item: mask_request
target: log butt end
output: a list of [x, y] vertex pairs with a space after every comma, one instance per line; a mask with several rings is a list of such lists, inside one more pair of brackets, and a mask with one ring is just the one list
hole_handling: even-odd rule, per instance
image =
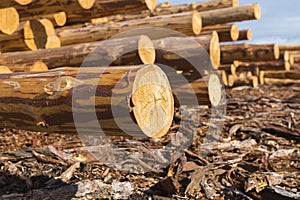
[[202, 29], [202, 18], [199, 12], [195, 10], [194, 9], [192, 16], [192, 28], [195, 35], [199, 35]]
[[48, 71], [48, 68], [46, 64], [42, 62], [38, 61], [36, 61], [31, 67], [30, 65], [29, 72], [35, 72]]
[[154, 9], [156, 8], [156, 0], [145, 0], [146, 5], [147, 7], [151, 12], [155, 10]]
[[56, 25], [59, 26], [64, 26], [66, 24], [67, 20], [67, 16], [65, 12], [58, 12], [60, 13], [56, 13], [53, 15]]
[[274, 55], [275, 59], [279, 59], [280, 55], [280, 49], [278, 45], [276, 44], [275, 43], [273, 47]]
[[212, 106], [218, 106], [220, 104], [222, 96], [222, 93], [221, 88], [222, 88], [220, 80], [218, 76], [219, 75], [213, 74], [209, 77], [208, 83], [208, 87], [209, 99], [211, 103]]
[[4, 66], [0, 66], [0, 74], [9, 74], [13, 72], [8, 68], [9, 67]]
[[239, 29], [237, 24], [234, 24], [231, 26], [230, 33], [232, 41], [234, 41], [238, 40], [239, 36]]
[[27, 5], [31, 3], [33, 1], [31, 0], [15, 0], [18, 4], [23, 5]]
[[6, 8], [0, 9], [0, 31], [6, 34], [10, 35], [14, 33], [18, 28], [19, 24], [19, 15], [17, 11], [14, 7], [8, 7], [10, 8]]
[[79, 5], [84, 9], [91, 9], [93, 6], [95, 2], [95, 0], [78, 0]]
[[156, 56], [155, 49], [152, 41], [148, 36], [142, 35], [139, 40], [138, 45], [138, 53], [141, 60], [144, 64], [154, 64]]
[[136, 78], [133, 84], [132, 97], [133, 109], [133, 113], [138, 124], [144, 134], [152, 138], [158, 138], [164, 136], [168, 131], [171, 126], [173, 118], [174, 108], [174, 101], [173, 96], [169, 82], [167, 77], [163, 71], [158, 67], [154, 65], [149, 65], [142, 69], [137, 72]]
[[221, 52], [219, 42], [219, 37], [217, 32], [215, 31], [213, 31], [209, 49], [209, 53], [212, 65], [213, 68], [218, 69], [220, 65], [221, 59]]
[[254, 4], [253, 6], [253, 10], [254, 18], [258, 20], [259, 19], [261, 18], [261, 9], [259, 5], [260, 4]]

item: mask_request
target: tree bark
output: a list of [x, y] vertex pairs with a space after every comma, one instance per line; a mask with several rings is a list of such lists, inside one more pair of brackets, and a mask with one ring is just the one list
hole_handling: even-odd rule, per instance
[[279, 46], [280, 50], [281, 51], [300, 51], [300, 45], [281, 45]]
[[52, 24], [49, 20], [45, 19], [39, 20], [32, 20], [27, 22], [23, 22], [15, 33], [11, 35], [0, 34], [0, 51], [2, 52], [32, 50], [51, 48], [60, 47], [60, 43], [59, 39], [56, 35], [55, 30]]
[[[0, 127], [13, 128], [36, 131], [66, 133], [77, 133], [77, 130], [84, 131], [85, 135], [94, 134], [100, 135], [99, 124], [106, 135], [127, 135], [157, 137], [161, 137], [167, 133], [172, 123], [174, 108], [174, 103], [171, 88], [165, 74], [160, 69], [154, 65], [138, 66], [99, 68], [64, 68], [43, 72], [0, 75], [0, 86], [1, 90], [0, 99], [1, 110], [0, 111]], [[137, 125], [133, 122], [132, 115], [136, 119]], [[95, 114], [95, 119], [92, 118], [90, 114]], [[121, 122], [119, 126], [115, 124]]]
[[253, 61], [273, 61], [278, 59], [280, 55], [279, 48], [276, 44], [267, 44], [261, 45], [247, 44], [243, 43], [245, 44], [230, 44], [222, 45], [220, 46], [221, 50], [221, 63], [226, 64], [231, 63], [236, 60], [248, 62]]
[[[51, 21], [54, 27], [61, 27], [65, 25], [67, 21], [67, 16], [65, 12], [60, 12], [53, 14], [49, 14], [41, 16], [40, 15], [40, 19], [47, 19]], [[27, 21], [36, 19], [36, 16], [30, 16], [22, 19], [23, 21]]]
[[244, 40], [252, 40], [252, 31], [249, 29], [245, 30], [240, 30], [238, 35], [239, 35], [237, 40], [239, 41]]
[[137, 20], [133, 20], [111, 24], [105, 24], [107, 25], [99, 24], [92, 24], [85, 26], [86, 25], [72, 27], [72, 26], [57, 29], [57, 33], [60, 39], [63, 46], [68, 45], [80, 43], [91, 42], [107, 39], [118, 33], [128, 30], [138, 28], [161, 27], [168, 28], [189, 35], [198, 35], [201, 31], [202, 24], [201, 23], [201, 17], [198, 12], [194, 11], [195, 12], [188, 12], [171, 15], [166, 15], [148, 18]]
[[263, 78], [267, 78], [282, 79], [296, 79], [300, 80], [300, 72], [296, 70], [292, 70], [294, 71], [263, 71], [261, 72], [263, 77]]
[[38, 20], [41, 16], [49, 14], [54, 14], [62, 11], [69, 12], [77, 12], [82, 13], [82, 17], [83, 15], [86, 20], [92, 19], [91, 18], [107, 16], [111, 15], [131, 12], [135, 12], [145, 10], [153, 10], [156, 5], [154, 0], [117, 0], [113, 1], [107, 0], [86, 0], [82, 1], [76, 0], [71, 0], [67, 1], [61, 0], [33, 0], [33, 2], [26, 6], [20, 6], [16, 7], [21, 17], [21, 21], [22, 21], [28, 17], [35, 16]]
[[261, 14], [260, 8], [259, 4], [253, 4], [249, 5], [226, 8], [215, 10], [200, 12], [202, 18], [203, 26], [204, 27], [218, 24], [222, 24], [232, 22], [237, 22], [247, 20], [256, 20], [260, 18]]
[[267, 71], [278, 70], [284, 70], [289, 71], [291, 67], [289, 63], [285, 61], [279, 60], [275, 61], [271, 61], [261, 62], [242, 62], [236, 61], [235, 64], [237, 68], [247, 69], [248, 68], [259, 68], [259, 70]]
[[8, 8], [4, 8], [0, 9], [0, 33], [6, 34], [9, 35], [13, 34], [18, 28], [19, 24], [19, 15], [17, 11], [14, 7], [10, 7]]
[[60, 48], [46, 49], [32, 52], [28, 51], [21, 52], [5, 53], [0, 56], [0, 63], [3, 65], [16, 68], [15, 65], [32, 65], [36, 60], [44, 63], [51, 69], [61, 67], [80, 67], [84, 62], [84, 66], [90, 66], [88, 67], [98, 66], [121, 65], [153, 64], [155, 60], [155, 50], [152, 42], [148, 37], [143, 35], [144, 36], [136, 36], [125, 38], [113, 39], [100, 42], [88, 43], [65, 46]]
[[205, 34], [208, 32], [216, 31], [218, 34], [220, 43], [221, 42], [235, 41], [238, 39], [239, 35], [239, 30], [237, 25], [235, 24], [219, 24], [221, 25], [208, 26], [203, 28], [201, 34]]
[[[148, 10], [144, 10], [139, 12], [131, 13], [117, 13], [117, 15], [111, 15], [107, 16], [107, 22], [114, 22], [112, 23], [123, 21], [136, 19], [140, 19], [153, 16], [176, 14], [184, 12], [189, 12], [195, 10], [199, 12], [218, 9], [238, 6], [238, 1], [236, 0], [215, 0], [211, 1], [201, 2], [196, 3], [176, 5], [172, 6], [160, 6], [158, 5], [152, 12]], [[68, 11], [68, 23], [73, 23], [86, 22], [86, 18], [90, 16], [85, 16], [85, 13], [78, 12], [74, 12], [70, 11], [69, 13]], [[103, 17], [100, 13], [95, 13], [92, 17], [93, 19]], [[97, 21], [101, 21], [104, 22], [101, 19]], [[97, 20], [92, 20], [95, 21]]]
[[0, 5], [0, 9], [5, 8], [11, 7], [24, 6], [29, 4], [33, 1], [31, 0], [5, 0], [1, 1]]
[[173, 68], [177, 70], [182, 70], [186, 72], [190, 70], [200, 70], [201, 72], [205, 70], [210, 71], [214, 68], [218, 68], [220, 61], [220, 53], [219, 48], [218, 37], [216, 33], [209, 35], [190, 38], [186, 38], [174, 37], [165, 38], [153, 41], [156, 51], [156, 63], [160, 63]]

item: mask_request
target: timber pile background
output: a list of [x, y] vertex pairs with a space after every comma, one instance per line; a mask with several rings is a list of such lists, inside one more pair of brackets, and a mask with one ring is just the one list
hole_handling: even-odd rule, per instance
[[[238, 42], [252, 39], [251, 30], [240, 30], [235, 22], [260, 19], [261, 12], [258, 4], [240, 6], [238, 0], [215, 0], [174, 6], [169, 3], [157, 5], [154, 0], [7, 0], [0, 3], [0, 199], [300, 199], [300, 45], [254, 44]], [[105, 71], [104, 84], [98, 83], [96, 110], [98, 117], [104, 120], [103, 128], [108, 130], [109, 140], [122, 151], [141, 153], [150, 153], [151, 157], [136, 157], [120, 163], [121, 167], [132, 169], [130, 173], [110, 167], [94, 158], [89, 152], [97, 150], [97, 146], [85, 147], [76, 133], [72, 112], [72, 89], [77, 88], [87, 91], [91, 88], [91, 83], [104, 68], [93, 60], [88, 61], [89, 67], [83, 70], [85, 84], [75, 79], [81, 63], [99, 45], [100, 49], [97, 55], [102, 58], [114, 58], [110, 68]], [[120, 89], [119, 95], [131, 96], [132, 109], [125, 100], [120, 108], [133, 113], [139, 127], [146, 135], [154, 137], [164, 136], [159, 139], [139, 139], [128, 137], [115, 127], [107, 98], [118, 80], [126, 78], [129, 84]], [[133, 93], [135, 87], [148, 80], [142, 78], [145, 74], [165, 87], [165, 102], [157, 105], [156, 111], [162, 108], [166, 111], [160, 117], [169, 122], [159, 127], [160, 119], [150, 120], [151, 130], [147, 129], [147, 110], [143, 109], [143, 99], [140, 93]], [[171, 142], [188, 140], [192, 135], [193, 141], [189, 148], [173, 159], [172, 163], [163, 169], [153, 169], [149, 174], [135, 169], [133, 163], [142, 163], [144, 168], [152, 168], [147, 163], [164, 162], [166, 153], [162, 147]], [[183, 33], [187, 38], [164, 36], [152, 38], [151, 33], [114, 39], [108, 43], [102, 42], [120, 32], [149, 26], [158, 28], [163, 27]], [[181, 57], [170, 52], [177, 50], [190, 53], [188, 59], [196, 59], [198, 55], [195, 47], [188, 42], [191, 38], [204, 48], [210, 59], [210, 63], [203, 61], [203, 64], [212, 66], [200, 75], [194, 71], [192, 66]], [[178, 83], [175, 88], [171, 80], [176, 78], [178, 74], [186, 78], [195, 92], [200, 107], [182, 105], [178, 99], [172, 97], [172, 92], [186, 102], [190, 102], [186, 83]], [[219, 134], [207, 135], [207, 130], [215, 127], [220, 118], [211, 119], [213, 107], [223, 107], [225, 102], [227, 109], [224, 126]], [[161, 70], [155, 63], [165, 64], [173, 68], [176, 73]], [[222, 84], [226, 87], [226, 103], [221, 93]], [[162, 89], [154, 86], [146, 90], [155, 93]], [[87, 92], [79, 101], [85, 102], [89, 97]], [[139, 49], [122, 55], [129, 48]], [[174, 46], [173, 40], [183, 45]], [[183, 124], [181, 118], [189, 121]], [[207, 141], [214, 136], [214, 142]]]

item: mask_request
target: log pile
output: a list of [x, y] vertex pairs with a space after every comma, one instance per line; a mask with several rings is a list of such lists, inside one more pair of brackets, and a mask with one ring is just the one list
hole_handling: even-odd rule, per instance
[[[0, 4], [0, 12], [7, 13], [0, 24], [0, 79], [9, 84], [2, 85], [3, 89], [7, 89], [3, 97], [12, 98], [9, 94], [24, 81], [31, 80], [37, 84], [46, 85], [60, 78], [75, 79], [78, 68], [83, 65], [89, 69], [93, 67], [101, 72], [108, 66], [110, 70], [125, 68], [122, 72], [125, 79], [130, 71], [125, 71], [132, 66], [139, 66], [158, 64], [167, 65], [171, 70], [160, 66], [167, 79], [163, 85], [170, 85], [175, 98], [175, 108], [183, 104], [179, 100], [182, 96], [186, 97], [185, 93], [191, 93], [185, 88], [190, 88], [196, 95], [196, 102], [202, 105], [217, 106], [221, 101], [221, 83], [215, 75], [219, 74], [225, 85], [230, 87], [244, 85], [251, 85], [256, 86], [260, 83], [274, 83], [278, 79], [296, 79], [291, 74], [282, 71], [296, 70], [300, 62], [300, 58], [297, 47], [279, 47], [275, 44], [264, 44], [258, 45], [248, 44], [222, 43], [244, 40], [251, 40], [252, 36], [251, 30], [240, 30], [236, 22], [259, 19], [261, 15], [259, 4], [239, 6], [238, 0], [216, 0], [177, 5], [165, 4], [156, 5], [156, 0], [120, 0], [116, 1], [106, 0], [74, 0], [70, 1], [54, 0], [24, 0], [22, 1], [6, 1]], [[23, 113], [26, 123], [16, 124], [11, 119], [2, 123], [1, 127], [22, 127], [26, 129], [34, 129], [34, 125], [44, 120], [48, 131], [59, 131], [55, 126], [64, 127], [51, 121], [38, 119], [38, 115], [33, 116]], [[75, 88], [81, 87], [76, 85], [68, 92], [64, 91], [61, 102], [70, 105], [72, 96], [68, 93]], [[50, 98], [45, 91], [40, 88], [35, 94], [43, 105], [41, 98]], [[25, 104], [35, 104], [35, 98], [24, 95]], [[158, 28], [169, 29], [173, 31], [166, 34], [156, 34]], [[188, 82], [180, 82], [176, 85], [177, 76], [183, 77]], [[154, 137], [162, 135], [158, 129], [156, 133], [144, 133]], [[82, 73], [94, 78], [94, 70]], [[131, 87], [136, 77], [127, 81]], [[63, 132], [74, 132], [68, 126]], [[282, 76], [271, 72], [280, 70]], [[110, 87], [116, 87], [116, 83], [109, 83]], [[117, 38], [113, 37], [120, 32], [125, 32], [125, 34], [119, 34]], [[16, 81], [14, 77], [24, 77]], [[165, 100], [170, 103], [172, 98]], [[50, 73], [49, 80], [45, 78]], [[167, 113], [168, 119], [172, 113]], [[59, 77], [55, 74], [64, 74]], [[48, 83], [38, 82], [43, 80]], [[164, 134], [168, 131], [164, 129]], [[30, 118], [31, 122], [26, 121]]]

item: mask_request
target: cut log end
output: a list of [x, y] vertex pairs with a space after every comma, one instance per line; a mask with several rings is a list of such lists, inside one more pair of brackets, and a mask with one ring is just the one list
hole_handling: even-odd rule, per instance
[[156, 8], [156, 0], [145, 0], [146, 5], [147, 7], [151, 12], [155, 10], [154, 9]]
[[248, 29], [249, 30], [245, 30], [246, 34], [245, 33], [246, 37], [245, 39], [248, 40], [252, 40], [252, 31]]
[[238, 40], [239, 36], [239, 29], [237, 24], [233, 24], [231, 27], [230, 33], [232, 41], [233, 40], [234, 41]]
[[158, 138], [164, 136], [168, 131], [171, 125], [173, 117], [174, 109], [174, 101], [173, 96], [169, 82], [164, 72], [158, 67], [154, 65], [146, 67], [137, 72], [136, 78], [133, 84], [132, 96], [133, 110], [134, 115], [139, 126], [144, 133], [146, 135], [152, 138]]
[[202, 27], [202, 19], [200, 13], [197, 11], [193, 11], [192, 22], [192, 28], [195, 35], [196, 35], [200, 34]]
[[95, 0], [78, 0], [79, 5], [84, 9], [91, 9], [93, 6], [95, 2]]
[[212, 37], [209, 50], [211, 52], [209, 52], [212, 65], [212, 67], [216, 69], [219, 68], [220, 64], [221, 52], [219, 42], [219, 37], [216, 31], [213, 31], [212, 33]]
[[13, 72], [8, 68], [9, 67], [4, 66], [0, 66], [0, 74], [9, 74]]
[[289, 61], [291, 65], [294, 65], [295, 63], [294, 55], [289, 55]]
[[284, 65], [286, 71], [290, 71], [291, 67], [291, 65], [287, 60], [286, 62], [285, 60]]
[[45, 63], [38, 61], [36, 61], [31, 67], [30, 65], [29, 71], [32, 72], [36, 72], [47, 71], [48, 69], [47, 65]]
[[6, 34], [10, 35], [14, 33], [18, 28], [19, 24], [19, 15], [16, 9], [12, 7], [8, 8], [6, 8], [0, 9], [0, 31]]
[[239, 0], [232, 0], [232, 6], [235, 7], [239, 6]]
[[61, 47], [61, 42], [59, 38], [60, 37], [58, 37], [54, 35], [55, 36], [51, 36], [47, 37], [47, 41], [45, 47], [43, 48], [48, 49], [53, 48], [57, 48]]
[[280, 49], [278, 45], [276, 44], [275, 43], [273, 48], [274, 48], [273, 52], [274, 50], [274, 55], [275, 59], [279, 59], [280, 55]]
[[27, 5], [31, 3], [33, 1], [31, 0], [15, 0], [18, 4], [23, 5]]
[[54, 15], [54, 19], [57, 26], [64, 26], [66, 24], [67, 20], [67, 16], [65, 12], [60, 12], [55, 14]]
[[222, 96], [222, 93], [221, 88], [222, 88], [220, 80], [218, 76], [219, 75], [213, 74], [209, 77], [208, 86], [209, 99], [213, 107], [214, 106], [218, 106], [220, 104]]
[[138, 45], [138, 53], [141, 60], [144, 64], [153, 64], [155, 61], [156, 56], [155, 49], [153, 43], [149, 37], [144, 35], [142, 35], [139, 40]]
[[254, 18], [258, 20], [259, 19], [261, 18], [261, 9], [259, 5], [260, 4], [254, 4], [253, 9], [254, 9], [253, 14], [254, 12]]

